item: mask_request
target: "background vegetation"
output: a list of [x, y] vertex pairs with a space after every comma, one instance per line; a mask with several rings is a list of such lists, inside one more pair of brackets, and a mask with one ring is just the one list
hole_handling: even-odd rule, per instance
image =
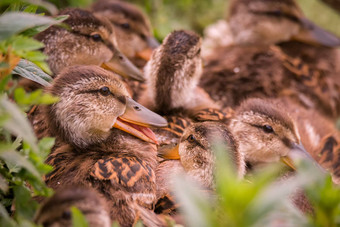
[[[44, 45], [31, 37], [50, 26], [62, 22], [66, 17], [47, 17], [40, 14], [55, 15], [57, 9], [72, 6], [87, 7], [93, 0], [51, 0], [47, 2], [39, 0], [1, 0], [0, 5], [0, 159], [0, 226], [34, 226], [33, 220], [34, 214], [39, 205], [32, 197], [39, 196], [50, 196], [53, 192], [44, 184], [42, 176], [53, 168], [43, 163], [54, 142], [53, 138], [45, 138], [39, 141], [35, 137], [32, 129], [25, 114], [32, 105], [53, 103], [58, 99], [45, 94], [40, 90], [28, 94], [21, 88], [17, 88], [12, 72], [35, 80], [46, 85], [52, 79], [46, 74], [50, 71], [45, 61], [46, 56], [38, 50]], [[340, 189], [332, 184], [331, 177], [322, 173], [312, 164], [302, 160], [299, 166], [298, 174], [294, 177], [281, 183], [277, 181], [277, 177], [282, 171], [282, 167], [274, 166], [241, 180], [237, 179], [228, 162], [222, 154], [224, 149], [217, 147], [218, 162], [216, 176], [217, 186], [217, 195], [212, 198], [203, 196], [187, 178], [179, 177], [176, 181], [176, 194], [183, 204], [182, 210], [186, 214], [185, 218], [189, 226], [272, 226], [278, 223], [287, 226], [340, 226]], [[174, 29], [193, 29], [200, 33], [207, 25], [227, 16], [226, 9], [229, 1], [217, 0], [205, 1], [183, 0], [179, 1], [163, 0], [134, 0], [151, 18], [157, 37], [161, 39]], [[340, 35], [339, 23], [340, 17], [335, 12], [316, 0], [298, 0], [306, 15], [320, 25]], [[297, 188], [303, 189], [314, 207], [314, 213], [304, 214], [292, 206], [290, 196]], [[76, 209], [73, 218], [76, 226], [87, 226], [86, 222]]]

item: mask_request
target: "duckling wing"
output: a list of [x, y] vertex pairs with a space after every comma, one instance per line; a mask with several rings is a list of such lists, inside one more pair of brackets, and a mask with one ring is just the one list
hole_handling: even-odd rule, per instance
[[110, 181], [112, 190], [116, 191], [126, 192], [134, 200], [141, 205], [148, 205], [152, 204], [155, 198], [155, 192], [156, 188], [155, 183], [155, 174], [151, 167], [145, 162], [135, 157], [109, 157], [111, 158], [102, 159], [98, 160], [93, 167], [90, 174], [93, 177], [98, 180], [105, 181]]

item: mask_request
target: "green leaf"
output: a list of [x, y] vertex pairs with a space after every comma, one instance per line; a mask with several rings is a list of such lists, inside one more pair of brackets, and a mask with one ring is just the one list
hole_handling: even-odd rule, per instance
[[188, 226], [195, 226], [200, 227], [209, 226], [209, 220], [207, 217], [208, 210], [211, 208], [211, 204], [209, 204], [208, 200], [198, 189], [197, 185], [189, 178], [182, 175], [175, 176], [175, 194], [178, 201], [181, 201], [182, 208], [185, 215], [185, 219]]
[[37, 151], [38, 149], [37, 144], [37, 140], [29, 122], [28, 121], [26, 117], [16, 105], [3, 96], [0, 100], [0, 115], [4, 114], [8, 114], [12, 117], [4, 124], [4, 128], [9, 131], [16, 136], [21, 137], [26, 141], [29, 143], [33, 150]]
[[45, 151], [49, 150], [54, 146], [55, 142], [55, 138], [49, 137], [44, 137], [44, 138], [40, 140], [38, 145], [41, 151]]
[[72, 217], [72, 222], [74, 227], [88, 227], [88, 223], [84, 215], [83, 214], [77, 207], [73, 206], [71, 207]]
[[20, 35], [21, 36], [16, 36], [14, 40], [11, 44], [12, 44], [12, 47], [15, 52], [24, 50], [25, 51], [30, 51], [39, 49], [45, 46], [44, 45], [44, 44], [32, 38], [27, 37]]
[[[32, 28], [28, 29], [21, 33], [23, 35], [31, 37], [49, 28], [52, 25], [43, 25], [41, 26], [36, 26]], [[68, 15], [60, 15], [54, 18], [53, 19], [57, 21], [59, 23], [63, 22], [65, 20], [70, 16]]]
[[38, 207], [38, 203], [32, 199], [30, 190], [26, 187], [22, 185], [17, 185], [19, 186], [14, 186], [13, 189], [15, 197], [15, 201], [16, 215], [18, 217], [23, 217], [26, 219], [31, 220], [34, 215], [35, 211]]
[[[0, 2], [0, 6], [12, 5], [14, 4], [21, 5], [18, 3], [29, 3], [34, 6], [39, 6], [39, 7], [44, 9], [48, 11], [51, 15], [54, 15], [58, 13], [58, 9], [52, 4], [48, 2], [41, 0], [1, 0]], [[18, 11], [19, 11], [19, 9], [15, 10]], [[31, 8], [30, 11], [32, 11]]]
[[16, 227], [17, 225], [10, 217], [7, 212], [4, 206], [0, 203], [0, 226], [12, 227]]
[[21, 76], [36, 82], [44, 86], [50, 86], [49, 81], [50, 83], [53, 79], [47, 74], [43, 72], [40, 68], [30, 61], [21, 59], [17, 66], [14, 68], [13, 73], [17, 74]]
[[37, 26], [46, 25], [53, 25], [59, 23], [59, 21], [57, 21], [52, 18], [27, 13], [19, 12], [9, 12], [0, 16], [0, 41], [4, 40], [27, 29]]
[[33, 165], [24, 157], [17, 152], [15, 151], [1, 151], [0, 154], [0, 158], [6, 162], [6, 164], [10, 165], [11, 166], [15, 166], [24, 168], [30, 172], [32, 174], [38, 179], [41, 177], [39, 173]]
[[24, 10], [23, 12], [35, 14], [33, 13], [37, 13], [36, 12], [38, 8], [38, 6], [34, 5], [28, 5]]

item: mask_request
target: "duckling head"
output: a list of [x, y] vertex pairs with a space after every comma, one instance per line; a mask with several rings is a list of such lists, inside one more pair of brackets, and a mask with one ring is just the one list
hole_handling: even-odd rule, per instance
[[144, 72], [147, 78], [148, 88], [148, 93], [147, 95], [155, 110], [162, 113], [172, 109], [180, 108], [187, 105], [191, 106], [191, 101], [193, 100], [195, 95], [194, 90], [196, 88], [202, 73], [202, 61], [200, 56], [201, 44], [201, 38], [193, 32], [180, 30], [172, 32], [166, 37], [161, 46], [154, 51], [150, 60], [144, 68]]
[[324, 30], [305, 18], [301, 10], [294, 0], [280, 0], [276, 1], [266, 0], [232, 0], [229, 15], [229, 22], [232, 33], [233, 33], [235, 42], [239, 44], [246, 44], [269, 45], [292, 40], [296, 40], [315, 45], [322, 45], [331, 47], [340, 45], [340, 39], [334, 35]]
[[104, 202], [95, 191], [89, 189], [73, 186], [75, 187], [66, 188], [56, 192], [54, 195], [42, 204], [35, 217], [35, 222], [45, 227], [53, 226], [56, 227], [67, 226], [72, 227], [72, 220], [71, 207], [73, 206], [79, 209], [84, 215], [90, 226], [100, 226], [107, 227], [111, 226], [111, 221]]
[[144, 107], [131, 99], [125, 87], [118, 77], [110, 72], [96, 66], [72, 66], [64, 70], [54, 81], [52, 86], [47, 89], [52, 94], [59, 97], [59, 102], [47, 107], [47, 114], [50, 125], [50, 131], [53, 136], [59, 136], [65, 141], [78, 147], [84, 147], [102, 142], [108, 138], [112, 132], [113, 128], [117, 128], [148, 142], [157, 143], [154, 134], [147, 126], [165, 127], [168, 121]]
[[241, 178], [245, 173], [245, 163], [243, 154], [238, 151], [238, 144], [227, 128], [225, 124], [217, 122], [204, 122], [202, 123], [194, 123], [185, 130], [181, 138], [179, 143], [175, 148], [167, 150], [163, 150], [159, 152], [159, 156], [168, 159], [179, 159], [185, 171], [191, 176], [206, 186], [212, 189], [213, 183], [213, 174], [216, 160], [215, 149], [215, 145], [222, 143], [228, 148], [226, 152], [232, 164], [235, 164], [235, 170]]
[[294, 153], [301, 153], [306, 156], [310, 157], [301, 144], [300, 136], [294, 121], [292, 119], [284, 110], [269, 100], [252, 98], [243, 102], [237, 110], [236, 109], [235, 115], [231, 120], [229, 128], [239, 145], [239, 151], [245, 154], [245, 159], [252, 164], [279, 161], [280, 159], [287, 162]]
[[88, 11], [80, 9], [65, 9], [59, 13], [69, 15], [68, 19], [63, 22], [69, 27], [67, 28], [54, 26], [37, 35], [36, 38], [45, 44], [44, 52], [48, 57], [48, 62], [51, 69], [54, 74], [58, 74], [64, 67], [76, 65], [95, 65], [102, 66], [122, 76], [123, 76], [142, 81], [144, 80], [142, 73], [115, 47], [114, 43], [115, 35], [111, 24], [107, 20], [98, 18]]
[[97, 15], [101, 17], [107, 17], [114, 26], [113, 28], [116, 34], [116, 44], [118, 48], [125, 55], [130, 59], [139, 58], [143, 59], [147, 61], [149, 60], [151, 56], [152, 50], [159, 46], [158, 41], [153, 37], [151, 28], [151, 24], [149, 20], [145, 14], [138, 8], [134, 5], [130, 3], [121, 1], [113, 0], [99, 0], [92, 5], [92, 9], [95, 13]]

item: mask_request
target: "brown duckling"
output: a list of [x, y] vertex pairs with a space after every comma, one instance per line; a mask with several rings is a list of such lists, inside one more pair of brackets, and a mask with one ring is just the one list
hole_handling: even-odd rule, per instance
[[[315, 109], [325, 116], [333, 119], [339, 114], [340, 108], [339, 86], [337, 77], [336, 58], [330, 57], [337, 55], [336, 50], [328, 47], [339, 45], [339, 39], [308, 21], [293, 0], [274, 1], [258, 0], [253, 1], [245, 0], [237, 0], [231, 2], [229, 21], [230, 27], [235, 39], [235, 45], [216, 50], [207, 60], [200, 85], [208, 92], [215, 101], [224, 106], [236, 107], [245, 99], [251, 97], [267, 98], [290, 97], [304, 107], [310, 109]], [[288, 43], [295, 43], [293, 48], [288, 47]], [[278, 43], [283, 43], [278, 46], [269, 46]], [[299, 40], [300, 45], [291, 40]]]
[[[106, 18], [112, 23], [115, 36], [115, 43], [118, 49], [132, 61], [136, 65], [140, 68], [143, 68], [148, 60], [150, 59], [153, 49], [159, 46], [158, 42], [152, 35], [152, 31], [150, 22], [147, 16], [135, 5], [123, 1], [111, 0], [98, 0], [92, 6], [92, 10], [97, 17]], [[137, 100], [139, 98], [146, 88], [146, 84], [138, 81], [126, 80], [133, 99]]]
[[[179, 144], [175, 149], [159, 150], [160, 155], [169, 159], [181, 159], [181, 161], [167, 161], [161, 164], [157, 167], [156, 176], [159, 190], [158, 197], [162, 199], [156, 204], [157, 212], [161, 212], [168, 211], [172, 214], [173, 207], [168, 204], [173, 202], [167, 191], [171, 182], [166, 178], [169, 174], [169, 169], [176, 174], [178, 170], [182, 169], [204, 182], [202, 184], [206, 187], [211, 188], [213, 180], [211, 168], [207, 168], [208, 163], [213, 166], [212, 162], [208, 162], [206, 155], [211, 155], [211, 147], [206, 145], [206, 140], [202, 140], [202, 132], [207, 133], [205, 137], [212, 138], [216, 138], [216, 136], [208, 130], [201, 130], [202, 126], [209, 126], [213, 131], [223, 127], [226, 137], [228, 134], [229, 144], [237, 155], [241, 156], [235, 160], [243, 159], [253, 168], [259, 165], [273, 162], [282, 161], [290, 167], [295, 168], [293, 161], [296, 156], [313, 160], [302, 145], [299, 133], [294, 121], [288, 114], [277, 107], [275, 103], [269, 100], [253, 99], [245, 100], [236, 110], [228, 125], [216, 122], [210, 122], [196, 123], [188, 127], [182, 137]], [[245, 172], [245, 165], [243, 160], [237, 162], [239, 176], [243, 176]], [[193, 151], [201, 151], [196, 153]], [[198, 158], [192, 158], [197, 156]]]
[[[213, 143], [219, 143], [223, 142], [228, 148], [228, 156], [235, 165], [235, 171], [241, 178], [245, 173], [245, 166], [244, 155], [238, 149], [239, 145], [230, 132], [225, 124], [217, 122], [201, 122], [199, 123], [194, 123], [185, 129], [178, 145], [172, 149], [163, 149], [158, 152], [159, 156], [168, 160], [161, 162], [157, 168], [156, 175], [157, 179], [158, 195], [162, 194], [164, 190], [169, 190], [168, 185], [172, 182], [168, 179], [164, 179], [164, 177], [169, 177], [169, 170], [171, 165], [174, 172], [171, 171], [172, 174], [179, 173], [179, 171], [183, 170], [205, 188], [214, 189], [213, 172], [215, 165], [215, 155], [213, 149]], [[180, 160], [178, 161], [168, 161], [170, 160]]]
[[302, 145], [300, 135], [296, 123], [293, 118], [273, 101], [269, 99], [264, 99], [252, 98], [246, 100], [235, 110], [235, 114], [231, 119], [228, 127], [231, 133], [239, 145], [238, 149], [245, 155], [245, 160], [252, 165], [263, 163], [276, 162], [283, 158], [288, 160], [292, 152], [298, 151], [299, 152], [310, 158], [310, 156]]
[[225, 124], [217, 122], [203, 122], [201, 123], [194, 123], [186, 128], [177, 146], [171, 149], [162, 149], [158, 151], [160, 157], [165, 158], [158, 166], [156, 171], [157, 193], [158, 201], [155, 208], [155, 213], [160, 213], [174, 215], [176, 214], [177, 204], [172, 197], [172, 192], [174, 187], [173, 176], [185, 173], [198, 183], [203, 188], [201, 189], [209, 194], [214, 190], [214, 173], [216, 157], [213, 147], [215, 143], [222, 143], [227, 147], [226, 154], [234, 166], [235, 164], [235, 173], [241, 178], [245, 173], [245, 166], [244, 155], [239, 152], [237, 143], [227, 128]]
[[[140, 70], [135, 66], [122, 54], [118, 50], [114, 44], [115, 35], [112, 26], [109, 21], [98, 18], [90, 12], [82, 9], [75, 9], [65, 9], [58, 14], [63, 15], [69, 15], [68, 19], [64, 21], [68, 28], [57, 26], [53, 26], [46, 30], [38, 34], [35, 38], [45, 44], [43, 51], [48, 57], [47, 61], [53, 73], [53, 77], [59, 73], [63, 68], [74, 65], [98, 65], [117, 73], [122, 76], [128, 77], [136, 80], [143, 81], [144, 77]], [[33, 90], [41, 86], [29, 80], [22, 80], [20, 84], [28, 90]]]
[[202, 73], [202, 62], [200, 54], [201, 48], [201, 38], [195, 32], [180, 30], [171, 33], [165, 38], [161, 46], [154, 51], [150, 60], [145, 67], [144, 72], [147, 79], [148, 89], [140, 101], [146, 106], [155, 111], [162, 114], [167, 115], [181, 111], [191, 114], [198, 110], [208, 108], [219, 108], [202, 89], [197, 86]]
[[116, 35], [115, 44], [120, 51], [139, 67], [143, 67], [150, 58], [153, 50], [154, 49], [159, 46], [158, 41], [153, 37], [152, 32], [151, 24], [147, 16], [135, 5], [127, 2], [115, 0], [99, 0], [94, 3], [91, 8], [96, 15], [107, 18], [114, 26], [114, 31]]
[[77, 208], [84, 214], [87, 221], [90, 227], [111, 227], [111, 221], [107, 209], [105, 202], [99, 195], [98, 193], [93, 190], [88, 188], [76, 187], [70, 187], [58, 191], [50, 198], [43, 202], [35, 217], [35, 221], [36, 223], [45, 227], [72, 227], [72, 215], [70, 209], [73, 206]]
[[45, 177], [46, 184], [54, 189], [58, 189], [70, 185], [79, 185], [93, 188], [106, 200], [111, 220], [117, 220], [121, 226], [131, 226], [137, 217], [134, 207], [138, 205], [147, 209], [152, 209], [156, 197], [155, 170], [157, 163], [157, 154], [156, 147], [151, 143], [158, 143], [153, 133], [147, 126], [163, 127], [167, 125], [165, 119], [147, 109], [131, 99], [123, 83], [113, 74], [96, 66], [73, 66], [66, 69], [56, 77], [51, 87], [48, 88], [48, 92], [61, 98], [58, 103], [44, 107], [44, 115], [50, 135], [56, 137], [58, 145], [47, 158], [46, 162], [54, 167], [54, 170]]

